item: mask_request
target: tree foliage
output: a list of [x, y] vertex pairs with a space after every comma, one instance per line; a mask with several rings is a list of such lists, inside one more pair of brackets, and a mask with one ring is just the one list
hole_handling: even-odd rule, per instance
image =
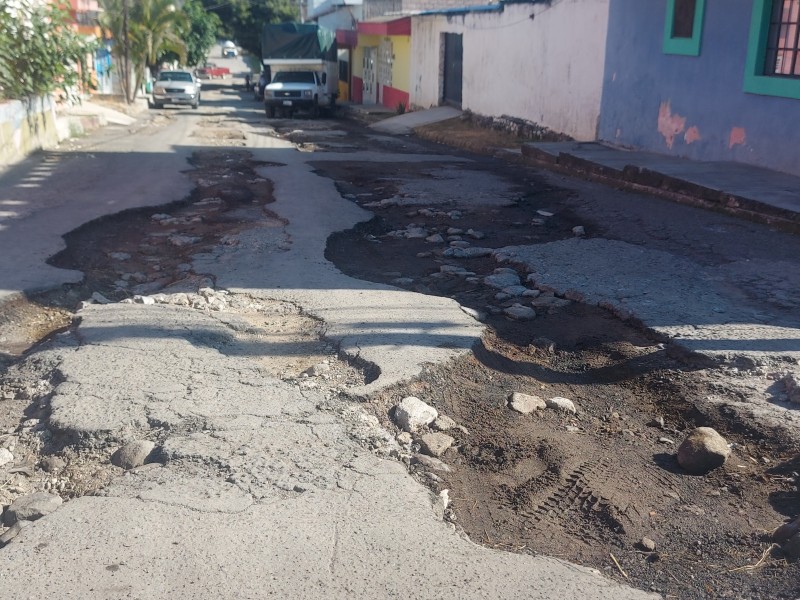
[[5, 0], [0, 3], [0, 97], [8, 99], [29, 99], [61, 91], [67, 98], [74, 94], [78, 86], [90, 86], [89, 71], [86, 67], [96, 44], [81, 36], [69, 26], [68, 4], [45, 4], [31, 0]]
[[[133, 100], [144, 79], [145, 69], [149, 67], [153, 71], [165, 55], [172, 53], [178, 56], [181, 62], [186, 62], [188, 49], [184, 37], [189, 29], [189, 20], [184, 12], [176, 7], [174, 0], [102, 0], [103, 10], [100, 23], [115, 41], [111, 52], [117, 61], [123, 87], [129, 100]], [[127, 35], [128, 53], [133, 79], [132, 93], [127, 88], [128, 79], [124, 74], [125, 69], [124, 64], [126, 32], [126, 26], [124, 16], [127, 3]]]
[[224, 2], [217, 0], [202, 0], [203, 4], [207, 10], [215, 12], [221, 19], [225, 33], [242, 47], [255, 55], [260, 57], [260, 36], [263, 24], [296, 21], [300, 18], [298, 3], [294, 0], [231, 0]]
[[191, 66], [202, 65], [206, 60], [209, 51], [216, 41], [221, 24], [219, 16], [215, 13], [206, 11], [200, 0], [187, 0], [182, 8], [188, 19], [189, 29], [184, 39], [187, 47], [187, 64]]

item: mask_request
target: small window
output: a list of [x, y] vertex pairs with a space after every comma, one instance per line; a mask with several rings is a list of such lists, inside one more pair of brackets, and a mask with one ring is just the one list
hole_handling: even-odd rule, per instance
[[770, 75], [788, 77], [800, 77], [800, 0], [773, 0], [768, 39], [764, 75]]
[[663, 47], [664, 53], [694, 56], [699, 56], [704, 12], [705, 0], [667, 0]]

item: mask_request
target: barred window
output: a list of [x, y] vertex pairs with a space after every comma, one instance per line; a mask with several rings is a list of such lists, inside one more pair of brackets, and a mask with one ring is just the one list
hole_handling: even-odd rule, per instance
[[765, 75], [800, 78], [800, 0], [773, 0], [771, 17], [766, 52]]

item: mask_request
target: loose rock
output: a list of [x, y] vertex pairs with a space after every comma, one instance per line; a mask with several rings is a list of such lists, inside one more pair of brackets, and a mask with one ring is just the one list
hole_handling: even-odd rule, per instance
[[19, 521], [34, 521], [56, 510], [63, 502], [60, 496], [43, 492], [37, 492], [32, 494], [16, 498], [3, 514], [3, 518], [4, 522], [8, 527]]
[[414, 431], [421, 427], [426, 426], [435, 420], [438, 416], [438, 411], [418, 398], [410, 396], [403, 399], [395, 408], [394, 418], [399, 427], [406, 431]]
[[420, 464], [429, 469], [444, 472], [450, 472], [451, 470], [448, 465], [439, 459], [421, 454], [415, 454], [412, 459], [412, 464]]
[[8, 449], [4, 448], [0, 448], [0, 466], [3, 466], [13, 461], [14, 457], [12, 453]]
[[0, 536], [0, 548], [2, 548], [6, 545], [20, 533], [24, 528], [30, 524], [30, 521], [19, 521], [14, 523], [11, 527]]
[[149, 440], [137, 440], [126, 444], [115, 452], [111, 458], [112, 464], [127, 470], [141, 466], [147, 462], [150, 462], [151, 456], [155, 447], [155, 443]]
[[413, 440], [411, 434], [407, 432], [402, 432], [396, 436], [396, 441], [400, 444], [404, 446], [408, 446]]
[[545, 400], [547, 408], [556, 409], [575, 414], [576, 412], [576, 408], [573, 402], [569, 399], [562, 397], [555, 397]]
[[501, 272], [503, 273], [495, 273], [484, 278], [484, 284], [490, 287], [501, 289], [513, 286], [520, 285], [521, 283], [519, 276], [515, 273]]
[[444, 433], [438, 432], [423, 435], [419, 440], [422, 451], [430, 456], [439, 457], [449, 448], [451, 447], [455, 440], [450, 436]]
[[692, 431], [678, 448], [677, 458], [679, 465], [691, 474], [704, 474], [723, 465], [730, 453], [726, 439], [711, 427], [698, 427]]
[[510, 408], [522, 414], [528, 414], [534, 411], [543, 409], [547, 407], [545, 400], [535, 395], [531, 395], [518, 392], [515, 392], [510, 395], [509, 404]]
[[647, 537], [643, 537], [638, 543], [637, 546], [641, 549], [647, 552], [653, 552], [656, 547], [656, 543], [651, 539]]
[[56, 474], [61, 472], [66, 466], [66, 461], [59, 457], [55, 456], [49, 456], [42, 459], [41, 463], [41, 467], [45, 472], [52, 473]]
[[446, 431], [455, 428], [457, 425], [455, 421], [451, 418], [445, 415], [440, 415], [432, 422], [431, 426], [435, 429], [439, 431]]
[[503, 312], [509, 317], [516, 320], [532, 320], [536, 317], [536, 313], [534, 309], [517, 303], [505, 309]]

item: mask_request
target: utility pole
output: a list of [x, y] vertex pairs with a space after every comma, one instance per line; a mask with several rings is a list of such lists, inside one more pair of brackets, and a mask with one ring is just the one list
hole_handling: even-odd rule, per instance
[[128, 12], [128, 4], [129, 0], [122, 0], [123, 16], [123, 77], [124, 81], [122, 86], [125, 96], [126, 101], [129, 105], [132, 101], [130, 91], [130, 54], [129, 35]]

